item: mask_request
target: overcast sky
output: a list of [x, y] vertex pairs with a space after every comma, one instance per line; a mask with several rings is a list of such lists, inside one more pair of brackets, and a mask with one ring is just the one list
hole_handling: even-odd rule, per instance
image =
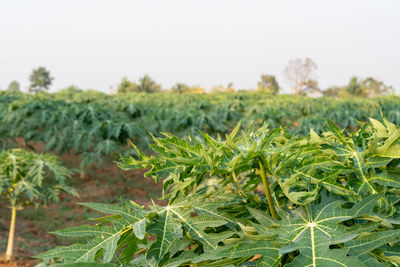
[[136, 80], [144, 74], [148, 74], [167, 88], [178, 82], [210, 88], [212, 85], [234, 83], [236, 88], [254, 88], [262, 73], [274, 74], [283, 88], [288, 86], [283, 77], [283, 71], [289, 59], [310, 57], [318, 64], [318, 81], [323, 88], [333, 85], [344, 85], [352, 75], [376, 77], [400, 90], [400, 1], [337, 0], [265, 1], [241, 0], [158, 0], [127, 1], [73, 0], [1, 0], [0, 5], [0, 88], [6, 88], [12, 80], [18, 80], [24, 89], [28, 86], [28, 78], [32, 69], [38, 66], [44, 66], [49, 69], [54, 77], [53, 91], [73, 84], [85, 88], [107, 91], [124, 77]]

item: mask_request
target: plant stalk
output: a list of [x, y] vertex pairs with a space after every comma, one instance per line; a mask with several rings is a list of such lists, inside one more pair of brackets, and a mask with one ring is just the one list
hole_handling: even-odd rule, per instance
[[238, 180], [236, 175], [234, 171], [232, 173], [232, 177], [234, 181], [236, 189], [237, 189], [239, 194], [243, 197], [244, 197], [243, 191], [242, 191]]
[[268, 183], [265, 172], [264, 166], [261, 160], [259, 162], [261, 176], [264, 187], [265, 193], [267, 200], [268, 205], [271, 215], [274, 219], [278, 220], [278, 216], [274, 206], [270, 191]]
[[81, 167], [80, 174], [80, 179], [84, 179], [85, 177], [85, 168], [83, 167]]
[[13, 252], [14, 238], [15, 230], [16, 214], [16, 210], [17, 210], [15, 206], [14, 205], [11, 209], [12, 212], [11, 217], [10, 228], [8, 242], [6, 253], [6, 259], [7, 261], [11, 261], [12, 260]]

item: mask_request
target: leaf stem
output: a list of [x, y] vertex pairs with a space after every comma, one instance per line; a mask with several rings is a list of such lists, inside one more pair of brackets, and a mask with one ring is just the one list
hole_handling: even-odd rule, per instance
[[264, 187], [265, 193], [267, 200], [268, 205], [271, 215], [274, 219], [278, 220], [278, 216], [274, 206], [270, 191], [268, 183], [265, 172], [264, 166], [261, 160], [259, 160], [260, 171], [262, 180]]

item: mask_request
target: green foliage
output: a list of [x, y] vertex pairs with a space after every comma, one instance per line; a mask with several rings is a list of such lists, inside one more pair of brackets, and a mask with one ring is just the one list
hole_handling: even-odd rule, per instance
[[187, 93], [191, 91], [191, 88], [187, 85], [182, 83], [178, 83], [172, 87], [171, 90], [178, 93]]
[[147, 75], [146, 75], [141, 78], [140, 78], [138, 83], [137, 86], [138, 92], [153, 93], [161, 91], [161, 86], [156, 83], [152, 78]]
[[8, 201], [11, 207], [21, 208], [27, 205], [33, 204], [36, 205], [45, 204], [58, 201], [58, 197], [61, 192], [65, 192], [76, 195], [76, 191], [65, 183], [72, 173], [69, 170], [62, 166], [57, 157], [49, 154], [38, 154], [19, 149], [12, 149], [10, 150], [3, 150], [0, 154], [0, 195]]
[[85, 92], [84, 91], [84, 90], [74, 85], [72, 85], [68, 87], [61, 90], [56, 94], [61, 97], [66, 98], [72, 97], [77, 94]]
[[263, 74], [261, 77], [261, 81], [257, 83], [258, 90], [265, 93], [273, 94], [275, 95], [279, 93], [279, 89], [280, 89], [278, 82], [277, 82], [275, 77], [276, 76]]
[[[136, 148], [138, 157], [124, 157], [119, 166], [124, 169], [150, 168], [146, 175], [152, 177], [157, 181], [163, 179], [163, 199], [168, 200], [168, 205], [161, 206], [154, 204], [147, 209], [131, 201], [121, 200], [120, 204], [99, 204], [89, 203], [83, 204], [108, 216], [95, 219], [98, 224], [91, 226], [82, 226], [56, 231], [58, 235], [71, 237], [84, 236], [88, 238], [70, 246], [56, 248], [37, 256], [46, 262], [51, 261], [76, 266], [81, 263], [115, 264], [122, 266], [388, 266], [400, 264], [398, 256], [400, 236], [399, 206], [400, 188], [400, 127], [387, 121], [380, 122], [372, 118], [370, 123], [361, 125], [357, 131], [346, 135], [335, 125], [329, 121], [323, 126], [324, 130], [320, 134], [312, 130], [304, 137], [293, 136], [283, 129], [271, 129], [266, 126], [256, 129], [249, 127], [239, 135], [240, 124], [223, 139], [202, 133], [200, 137], [183, 139], [170, 134], [164, 134], [164, 138], [154, 138], [153, 155], [147, 156]], [[260, 187], [264, 170], [267, 177], [266, 186], [272, 195]], [[278, 218], [271, 217], [269, 195]]]
[[349, 83], [346, 88], [346, 91], [351, 95], [355, 96], [364, 97], [368, 95], [368, 93], [367, 88], [363, 86], [357, 77], [352, 77], [349, 82]]
[[332, 86], [328, 88], [322, 91], [322, 92], [324, 96], [333, 97], [339, 97], [341, 94], [343, 90], [343, 87], [339, 86]]
[[305, 81], [303, 85], [304, 85], [304, 93], [308, 93], [319, 92], [321, 91], [318, 84], [318, 81], [313, 79], [308, 79], [310, 80]]
[[313, 99], [305, 97], [283, 96], [273, 96], [261, 93], [211, 94], [194, 94], [156, 93], [151, 95], [142, 93], [128, 93], [111, 96], [95, 91], [83, 91], [73, 87], [55, 94], [32, 95], [9, 92], [0, 92], [0, 134], [5, 141], [20, 137], [27, 141], [46, 143], [46, 149], [60, 152], [73, 151], [78, 153], [83, 157], [82, 166], [108, 159], [113, 159], [120, 154], [126, 155], [132, 153], [128, 143], [129, 138], [142, 149], [147, 149], [150, 141], [148, 133], [161, 138], [160, 132], [170, 132], [180, 137], [188, 135], [199, 136], [199, 130], [207, 131], [212, 137], [229, 133], [241, 119], [243, 128], [249, 127], [250, 122], [255, 121], [257, 129], [264, 121], [274, 128], [282, 126], [291, 134], [307, 135], [311, 126], [319, 134], [327, 118], [350, 132], [357, 128], [357, 121], [367, 121], [369, 117], [380, 119], [384, 116], [392, 123], [400, 124], [400, 97], [385, 97], [369, 99], [347, 99], [343, 100], [327, 98]]
[[386, 95], [394, 92], [394, 90], [392, 86], [389, 86], [385, 84], [381, 81], [375, 79], [371, 77], [367, 77], [369, 78], [364, 79], [362, 83], [363, 83], [363, 86], [367, 88], [368, 94], [369, 96]]
[[121, 82], [118, 86], [118, 93], [140, 92], [147, 93], [153, 93], [161, 91], [161, 86], [154, 81], [150, 76], [146, 75], [139, 79], [138, 83], [137, 83], [130, 81], [125, 77], [123, 78]]
[[328, 96], [341, 97], [373, 97], [381, 95], [387, 95], [394, 92], [393, 87], [386, 85], [382, 82], [371, 77], [367, 77], [366, 79], [362, 79], [354, 76], [349, 81], [348, 85], [344, 86], [334, 86], [327, 89], [323, 91], [324, 95]]
[[18, 81], [15, 80], [11, 82], [8, 86], [7, 90], [10, 91], [15, 92], [20, 91], [20, 85]]
[[138, 91], [138, 87], [136, 83], [130, 81], [125, 77], [124, 77], [121, 82], [118, 86], [118, 93], [125, 93], [132, 92], [136, 92]]
[[33, 70], [30, 76], [30, 86], [29, 88], [30, 92], [35, 92], [44, 90], [48, 90], [54, 79], [55, 78], [51, 77], [50, 73], [46, 68], [42, 67], [38, 67], [38, 68]]

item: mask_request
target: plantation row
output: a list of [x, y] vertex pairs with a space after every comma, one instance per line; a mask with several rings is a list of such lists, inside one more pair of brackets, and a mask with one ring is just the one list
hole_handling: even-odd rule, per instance
[[64, 92], [53, 94], [42, 93], [33, 95], [17, 93], [1, 92], [0, 97], [0, 135], [4, 140], [22, 137], [26, 143], [42, 141], [46, 145], [46, 149], [61, 152], [73, 150], [82, 155], [82, 167], [101, 160], [105, 157], [128, 153], [129, 147], [128, 140], [130, 139], [142, 149], [146, 149], [151, 142], [151, 134], [158, 138], [162, 132], [174, 133], [178, 136], [198, 135], [200, 130], [208, 133], [212, 136], [228, 133], [241, 120], [243, 128], [247, 128], [251, 122], [255, 122], [257, 128], [266, 123], [273, 127], [287, 127], [290, 133], [306, 135], [312, 127], [316, 132], [320, 132], [327, 118], [342, 128], [352, 132], [357, 125], [357, 121], [365, 121], [370, 117], [380, 119], [384, 117], [392, 123], [400, 124], [400, 98], [394, 96], [369, 99], [350, 99], [342, 100], [330, 98], [311, 99], [306, 97], [284, 96], [274, 96], [258, 93], [212, 94], [176, 94], [170, 93], [146, 94], [123, 94], [111, 96], [96, 92]]
[[147, 208], [123, 199], [120, 204], [82, 204], [105, 215], [96, 219], [96, 225], [86, 225], [60, 230], [55, 233], [62, 238], [72, 238], [75, 243], [69, 246], [57, 247], [38, 256], [46, 263], [61, 263], [56, 266], [186, 266], [299, 266], [400, 266], [400, 127], [385, 120], [380, 122], [371, 118], [370, 123], [360, 125], [353, 133], [345, 134], [330, 121], [326, 121], [326, 129], [320, 134], [312, 130], [303, 137], [295, 137], [283, 129], [274, 129], [263, 126], [257, 130], [249, 128], [239, 134], [239, 124], [225, 139], [214, 138], [206, 133], [195, 139], [183, 139], [167, 133], [164, 138], [156, 139], [152, 147], [155, 154], [148, 156], [138, 150], [138, 158], [124, 157], [119, 166], [124, 169], [151, 168], [147, 175], [157, 180], [163, 179], [164, 191], [163, 198], [169, 201], [167, 206], [153, 205]]

